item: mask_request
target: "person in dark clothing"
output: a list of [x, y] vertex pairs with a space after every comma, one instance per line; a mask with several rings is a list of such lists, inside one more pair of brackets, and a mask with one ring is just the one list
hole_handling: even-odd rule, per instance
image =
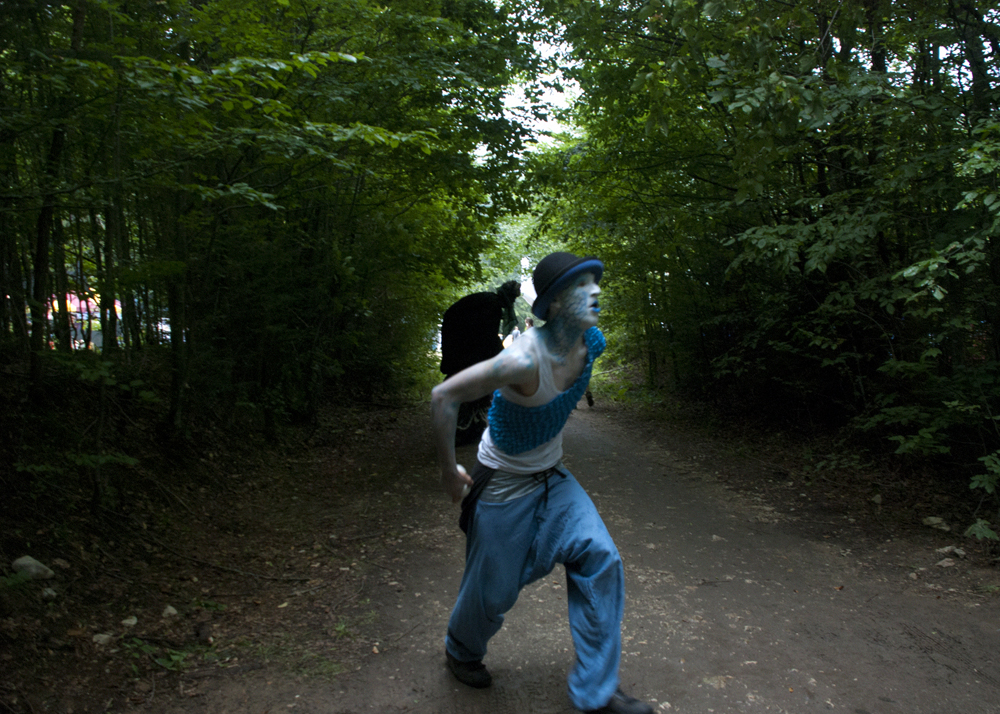
[[[506, 282], [493, 292], [480, 292], [465, 296], [449, 307], [444, 314], [441, 329], [442, 358], [440, 368], [446, 379], [477, 363], [493, 357], [503, 351], [502, 336], [508, 334], [517, 322], [513, 304], [520, 294], [520, 283], [514, 279]], [[461, 405], [455, 445], [464, 445], [478, 440], [486, 426], [486, 417], [492, 397], [488, 395], [475, 401]]]

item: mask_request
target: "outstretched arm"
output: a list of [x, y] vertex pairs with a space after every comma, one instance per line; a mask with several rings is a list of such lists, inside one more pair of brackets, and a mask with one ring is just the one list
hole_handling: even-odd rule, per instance
[[473, 401], [489, 394], [502, 386], [530, 384], [537, 378], [537, 366], [533, 357], [516, 344], [492, 358], [476, 364], [454, 375], [434, 388], [431, 395], [432, 424], [439, 464], [442, 471], [442, 486], [455, 503], [461, 500], [463, 486], [472, 485], [472, 478], [458, 468], [455, 453], [455, 436], [460, 403]]

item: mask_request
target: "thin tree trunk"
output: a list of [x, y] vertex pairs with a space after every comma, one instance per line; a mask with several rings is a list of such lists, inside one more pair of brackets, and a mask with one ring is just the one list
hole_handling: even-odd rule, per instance
[[105, 213], [105, 226], [103, 252], [104, 271], [100, 284], [100, 303], [102, 338], [102, 352], [109, 354], [117, 350], [118, 320], [116, 305], [117, 290], [115, 276], [115, 255], [116, 233], [118, 229], [116, 213], [113, 204]]
[[41, 354], [46, 347], [48, 332], [47, 312], [49, 300], [48, 277], [50, 253], [49, 251], [55, 207], [55, 197], [54, 190], [58, 175], [58, 168], [65, 142], [65, 130], [58, 126], [53, 132], [45, 167], [46, 189], [37, 221], [34, 251], [32, 302], [30, 308], [32, 322], [30, 339], [29, 384], [33, 390], [38, 388], [42, 375]]
[[72, 347], [69, 310], [67, 296], [69, 288], [66, 268], [64, 234], [61, 218], [56, 215], [53, 230], [52, 256], [53, 260], [53, 272], [55, 285], [54, 304], [58, 309], [55, 315], [55, 331], [57, 342], [57, 348], [62, 352], [70, 352]]
[[[167, 309], [170, 325], [171, 383], [167, 426], [173, 433], [180, 430], [185, 417], [185, 396], [189, 359], [189, 346], [186, 337], [187, 332], [186, 287], [186, 270], [176, 274], [172, 273], [166, 278]], [[186, 253], [178, 217], [184, 214], [184, 209], [180, 204], [182, 197], [175, 196], [175, 214], [168, 217], [169, 223], [156, 233], [163, 242], [161, 253], [167, 256], [169, 260], [186, 263]]]
[[970, 124], [974, 125], [988, 115], [994, 104], [992, 100], [992, 79], [989, 72], [989, 65], [983, 49], [983, 38], [981, 30], [984, 24], [983, 17], [970, 2], [957, 3], [952, 0], [950, 13], [955, 24], [955, 28], [964, 48], [964, 55], [972, 75], [972, 104], [970, 114]]
[[[100, 237], [100, 229], [97, 212], [91, 207], [90, 212], [90, 232], [91, 244], [94, 255], [94, 272], [96, 285], [98, 292], [98, 319], [102, 332], [102, 349], [103, 347], [103, 331], [105, 327], [106, 319], [104, 314], [103, 305], [100, 301], [100, 292], [103, 288], [104, 273], [103, 264], [103, 252]], [[90, 312], [89, 299], [88, 301], [88, 324], [92, 324], [93, 317]], [[90, 334], [88, 330], [88, 348], [90, 344]]]
[[[32, 323], [29, 344], [30, 349], [29, 368], [29, 388], [35, 390], [39, 387], [42, 375], [42, 354], [45, 349], [49, 331], [47, 315], [50, 296], [48, 274], [50, 262], [49, 249], [55, 215], [55, 189], [58, 182], [59, 168], [66, 140], [65, 127], [61, 124], [54, 128], [45, 167], [45, 182], [41, 208], [39, 212], [35, 234], [32, 300], [30, 306]], [[86, 9], [85, 0], [76, 0], [73, 15], [73, 30], [70, 43], [72, 52], [77, 54], [81, 48]], [[58, 116], [63, 116], [64, 97], [55, 102], [59, 109]]]
[[[0, 203], [0, 344], [7, 343], [11, 334], [25, 349], [27, 345], [24, 329], [24, 314], [25, 308], [22, 276], [18, 256], [17, 237], [11, 211], [3, 210], [12, 206], [13, 200], [3, 199]], [[13, 186], [17, 166], [12, 164], [14, 151], [12, 146], [4, 145], [4, 168], [0, 174], [3, 178], [3, 185]]]
[[[155, 338], [153, 332], [153, 321], [150, 314], [149, 295], [149, 281], [144, 281], [136, 296], [137, 314], [139, 325], [136, 334], [136, 341], [141, 337], [146, 345], [155, 345]], [[136, 201], [135, 210], [136, 246], [136, 260], [141, 264], [148, 264], [149, 258], [146, 240], [145, 222], [141, 213], [141, 207]]]
[[[75, 293], [77, 297], [77, 303], [79, 310], [79, 320], [74, 331], [74, 338], [81, 340], [86, 350], [90, 348], [89, 301], [89, 292], [86, 287], [84, 275], [83, 250], [83, 241], [80, 217], [78, 213], [75, 217], [76, 251], [75, 257], [76, 277]], [[88, 318], [85, 325], [84, 310], [84, 305], [87, 305]]]
[[8, 215], [5, 211], [0, 211], [0, 343], [7, 343], [11, 334], [15, 344], [27, 349], [23, 280], [18, 257], [16, 236]]

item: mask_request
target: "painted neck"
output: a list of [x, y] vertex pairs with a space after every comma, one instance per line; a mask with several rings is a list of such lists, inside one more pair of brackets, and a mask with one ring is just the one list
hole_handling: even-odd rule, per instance
[[586, 327], [577, 320], [568, 319], [560, 312], [553, 316], [541, 329], [543, 333], [547, 348], [557, 357], [564, 358], [569, 355], [572, 350], [579, 345]]

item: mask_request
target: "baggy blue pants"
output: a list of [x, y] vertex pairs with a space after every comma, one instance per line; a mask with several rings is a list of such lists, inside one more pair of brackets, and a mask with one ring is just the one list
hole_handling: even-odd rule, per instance
[[549, 477], [548, 488], [541, 487], [530, 494], [505, 503], [478, 502], [467, 540], [466, 563], [459, 593], [449, 621], [446, 645], [448, 652], [459, 661], [476, 661], [485, 658], [488, 640], [501, 629], [505, 614], [514, 604], [521, 588], [550, 573], [558, 562], [566, 568], [569, 621], [577, 658], [568, 678], [569, 698], [575, 707], [585, 710], [603, 707], [617, 690], [621, 648], [621, 625], [624, 609], [624, 574], [621, 558], [592, 501], [572, 475]]

